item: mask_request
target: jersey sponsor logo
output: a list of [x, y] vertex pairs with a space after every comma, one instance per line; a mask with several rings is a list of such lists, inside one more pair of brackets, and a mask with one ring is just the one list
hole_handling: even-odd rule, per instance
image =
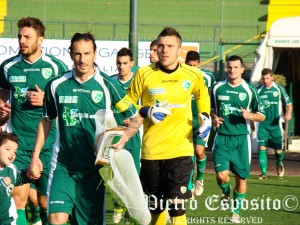
[[162, 80], [162, 83], [178, 83], [178, 80]]
[[228, 96], [219, 95], [218, 98], [218, 100], [227, 100], [227, 101], [231, 98]]
[[82, 89], [73, 89], [73, 92], [77, 92], [86, 93], [90, 93], [90, 90]]
[[261, 99], [268, 99], [268, 95], [261, 95], [261, 97], [260, 95]]
[[271, 104], [269, 100], [265, 100], [261, 102], [263, 103], [262, 104], [263, 108], [265, 108], [265, 109], [270, 107]]
[[246, 93], [239, 93], [239, 98], [242, 102], [243, 101], [246, 99], [247, 95]]
[[22, 82], [26, 82], [27, 77], [25, 76], [10, 76], [9, 78], [9, 82], [12, 83]]
[[59, 103], [78, 103], [78, 96], [59, 96]]
[[278, 97], [279, 93], [276, 91], [274, 91], [273, 94], [274, 97]]
[[66, 122], [66, 126], [73, 126], [77, 124], [78, 122], [79, 124], [79, 120], [74, 117], [78, 117], [78, 109], [71, 109], [67, 107], [64, 107], [64, 112], [62, 116], [63, 120]]
[[20, 104], [25, 103], [27, 99], [27, 93], [28, 87], [24, 88], [21, 88], [17, 86], [15, 87], [15, 91], [13, 95], [16, 100], [17, 103]]
[[184, 80], [186, 81], [182, 81], [182, 85], [185, 90], [188, 90], [189, 89], [191, 85], [191, 81], [189, 80]]
[[51, 77], [52, 73], [52, 69], [50, 68], [42, 68], [42, 74], [45, 79], [47, 79]]
[[241, 110], [235, 107], [232, 107], [231, 104], [226, 104], [222, 103], [221, 106], [221, 112], [223, 116], [227, 116], [228, 115], [233, 114], [234, 111], [241, 112]]
[[181, 193], [183, 194], [187, 192], [187, 187], [185, 186], [181, 186], [180, 189]]
[[103, 97], [103, 92], [101, 91], [93, 90], [91, 94], [92, 98], [92, 99], [95, 103], [99, 103]]
[[226, 90], [226, 93], [238, 94], [238, 92], [234, 91]]
[[39, 72], [40, 70], [40, 68], [26, 68], [28, 69], [23, 69], [23, 72]]
[[186, 107], [186, 103], [167, 103], [169, 101], [165, 100], [155, 100], [155, 104], [159, 104], [165, 102], [166, 102], [166, 104], [164, 107], [167, 108], [182, 108]]
[[166, 93], [165, 88], [150, 88], [149, 90], [148, 88], [148, 92], [150, 95], [154, 95], [165, 94]]

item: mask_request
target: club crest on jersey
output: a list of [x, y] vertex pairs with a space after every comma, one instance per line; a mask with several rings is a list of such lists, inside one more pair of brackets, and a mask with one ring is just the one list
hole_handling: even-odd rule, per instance
[[241, 101], [245, 100], [247, 96], [246, 93], [239, 93], [239, 98]]
[[185, 90], [188, 90], [190, 88], [191, 84], [192, 83], [188, 80], [184, 81], [182, 81], [182, 85]]
[[273, 95], [274, 97], [278, 97], [279, 94], [276, 90], [274, 93], [273, 91]]
[[187, 189], [187, 187], [186, 186], [182, 186], [181, 185], [180, 190], [182, 194], [186, 193]]
[[47, 79], [51, 77], [52, 73], [52, 69], [50, 68], [42, 68], [42, 74], [45, 79]]
[[104, 92], [100, 91], [93, 90], [91, 94], [92, 98], [95, 103], [99, 103], [103, 97], [103, 93]]

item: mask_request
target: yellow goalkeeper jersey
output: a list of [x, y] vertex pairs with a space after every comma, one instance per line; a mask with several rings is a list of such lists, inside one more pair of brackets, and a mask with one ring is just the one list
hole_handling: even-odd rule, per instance
[[194, 156], [192, 133], [192, 123], [193, 121], [191, 107], [191, 99], [192, 93], [195, 97], [199, 112], [205, 112], [209, 114], [210, 108], [210, 100], [207, 88], [206, 88], [203, 77], [200, 70], [180, 63], [177, 69], [171, 73], [168, 71], [162, 71], [159, 67], [157, 62], [148, 66], [141, 67], [136, 73], [127, 92], [127, 96], [131, 99], [133, 103], [138, 101], [141, 97], [142, 106], [152, 106], [157, 103], [167, 102], [167, 108], [173, 113], [167, 117], [159, 124], [154, 124], [146, 118], [144, 120], [144, 133], [142, 143], [142, 158], [149, 160], [169, 159], [184, 156]]

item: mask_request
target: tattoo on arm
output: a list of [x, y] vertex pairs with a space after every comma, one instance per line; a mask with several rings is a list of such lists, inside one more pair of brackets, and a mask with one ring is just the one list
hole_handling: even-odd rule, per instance
[[131, 118], [130, 117], [130, 122], [125, 132], [126, 136], [127, 134], [128, 139], [129, 139], [136, 134], [140, 127], [142, 123], [142, 119], [140, 115], [138, 113], [137, 115]]

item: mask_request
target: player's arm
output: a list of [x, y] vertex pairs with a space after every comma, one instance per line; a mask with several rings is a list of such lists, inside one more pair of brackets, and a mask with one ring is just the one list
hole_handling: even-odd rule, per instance
[[281, 92], [281, 98], [283, 99], [281, 99], [283, 103], [284, 106], [285, 104], [285, 111], [286, 109], [284, 118], [287, 122], [288, 121], [291, 119], [292, 115], [292, 111], [293, 107], [292, 102], [289, 97], [284, 87], [280, 86], [279, 87], [279, 88]]
[[207, 140], [208, 139], [211, 127], [211, 122], [210, 111], [211, 105], [210, 101], [210, 97], [202, 75], [200, 71], [199, 72], [198, 77], [195, 88], [193, 92], [197, 106], [199, 113], [199, 122], [200, 126], [199, 131], [199, 137], [203, 139], [203, 140]]
[[244, 109], [245, 108], [241, 108], [242, 114], [244, 119], [247, 119], [254, 122], [261, 122], [265, 120], [265, 116], [259, 112], [253, 113], [248, 110]]
[[252, 89], [253, 92], [251, 104], [252, 111], [241, 108], [242, 115], [244, 119], [247, 119], [254, 122], [261, 122], [265, 120], [265, 113], [260, 97], [257, 92], [256, 89]]
[[293, 105], [291, 104], [290, 104], [286, 105], [286, 107], [285, 120], [288, 121], [291, 119], [292, 115]]
[[43, 165], [39, 157], [40, 155], [41, 150], [45, 143], [49, 133], [52, 127], [52, 121], [51, 121], [46, 118], [41, 118], [40, 123], [39, 122], [36, 138], [34, 148], [31, 157], [31, 161], [28, 168], [27, 172], [27, 176], [31, 179], [37, 179], [40, 177], [41, 173], [43, 170]]

